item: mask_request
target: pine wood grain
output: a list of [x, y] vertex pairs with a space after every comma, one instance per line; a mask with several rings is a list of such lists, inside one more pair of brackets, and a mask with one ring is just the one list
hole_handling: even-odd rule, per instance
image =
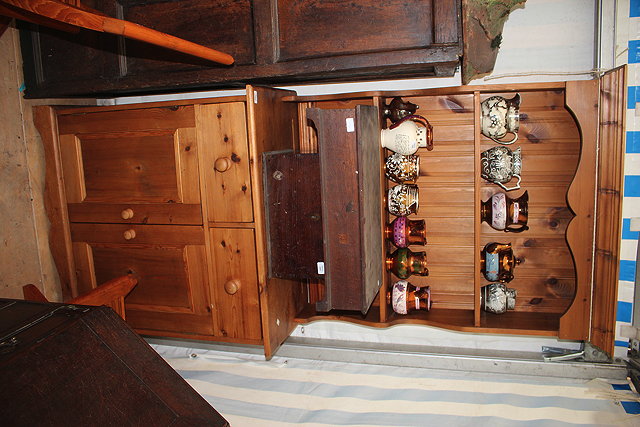
[[617, 301], [620, 251], [623, 179], [624, 139], [626, 115], [626, 68], [622, 67], [612, 71], [602, 77], [599, 91], [600, 101], [599, 146], [595, 242], [594, 269], [593, 308], [591, 334], [591, 342], [611, 355], [614, 349], [616, 314], [617, 304], [601, 304], [601, 301]]
[[[196, 106], [196, 119], [199, 150], [199, 163], [204, 179], [203, 185], [207, 199], [207, 217], [210, 221], [219, 222], [253, 222], [252, 187], [249, 172], [249, 155], [245, 106], [243, 102], [224, 104], [209, 104]], [[217, 171], [214, 166], [217, 159], [228, 159], [229, 170]]]

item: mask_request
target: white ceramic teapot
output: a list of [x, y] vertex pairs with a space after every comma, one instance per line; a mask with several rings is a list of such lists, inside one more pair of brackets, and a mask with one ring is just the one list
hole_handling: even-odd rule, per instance
[[428, 151], [433, 149], [433, 130], [426, 118], [416, 115], [411, 115], [403, 118], [386, 129], [381, 129], [381, 141], [382, 147], [403, 155], [412, 155], [421, 147], [426, 147]]
[[[521, 99], [518, 92], [513, 98], [508, 100], [500, 96], [493, 96], [484, 100], [481, 104], [481, 130], [482, 134], [498, 143], [506, 145], [514, 143], [518, 139], [519, 123], [519, 108]], [[509, 141], [501, 141], [508, 133], [511, 133], [515, 136]]]

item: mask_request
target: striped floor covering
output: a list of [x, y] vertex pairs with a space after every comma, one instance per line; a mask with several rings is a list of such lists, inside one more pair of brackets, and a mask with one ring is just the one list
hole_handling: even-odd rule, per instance
[[640, 426], [640, 416], [628, 414], [637, 402], [619, 402], [634, 400], [636, 395], [628, 389], [628, 384], [611, 384], [601, 380], [590, 381], [553, 378], [498, 377], [494, 375], [436, 371], [419, 368], [403, 368], [275, 357], [267, 363], [262, 356], [159, 345], [153, 345], [157, 352], [227, 419], [233, 427], [250, 426], [476, 426], [607, 426], [611, 425]]

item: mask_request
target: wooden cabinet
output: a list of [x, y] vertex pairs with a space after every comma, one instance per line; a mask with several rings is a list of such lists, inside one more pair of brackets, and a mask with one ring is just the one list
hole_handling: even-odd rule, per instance
[[[248, 87], [246, 96], [123, 106], [70, 109], [36, 107], [35, 115], [47, 156], [48, 209], [52, 225], [52, 250], [67, 294], [126, 273], [139, 274], [139, 284], [127, 300], [127, 321], [145, 334], [263, 345], [269, 358], [296, 324], [321, 319], [339, 320], [377, 327], [414, 323], [466, 332], [544, 336], [588, 341], [611, 355], [613, 349], [620, 228], [626, 70], [622, 67], [597, 80], [513, 85], [468, 86], [399, 92], [370, 92], [300, 98], [290, 92]], [[414, 103], [433, 126], [434, 150], [420, 149], [419, 210], [412, 218], [426, 220], [428, 244], [411, 249], [426, 252], [430, 276], [410, 276], [412, 284], [431, 287], [433, 309], [402, 315], [393, 312], [386, 293], [398, 278], [383, 270], [385, 253], [395, 248], [383, 240], [383, 224], [394, 219], [384, 211], [383, 195], [393, 183], [384, 179], [379, 166], [390, 153], [380, 147], [379, 128], [388, 125], [380, 112], [396, 95]], [[529, 192], [528, 231], [507, 234], [481, 222], [480, 206], [500, 188], [480, 178], [480, 153], [497, 145], [480, 132], [480, 102], [493, 95], [521, 94], [519, 139], [511, 148], [521, 147], [523, 159], [522, 189], [508, 193], [511, 198]], [[481, 310], [481, 288], [489, 283], [480, 273], [481, 250], [489, 242], [510, 243], [519, 262], [509, 286], [518, 290], [516, 309], [499, 315]], [[283, 211], [269, 208], [282, 202], [291, 203], [305, 231], [289, 229]], [[315, 267], [323, 261], [339, 291], [327, 288], [326, 275]], [[284, 152], [284, 163], [273, 161]], [[343, 229], [348, 222], [357, 233]], [[287, 272], [276, 274], [278, 264]], [[337, 170], [325, 167], [335, 161]], [[308, 250], [296, 245], [306, 241]]]
[[453, 75], [462, 53], [461, 2], [457, 0], [391, 0], [384, 2], [365, 0], [349, 2], [319, 0], [307, 1], [279, 0], [216, 0], [212, 1], [190, 0], [167, 1], [149, 0], [95, 0], [82, 3], [109, 16], [128, 20], [230, 54], [236, 59], [233, 66], [218, 65], [129, 39], [86, 31], [74, 34], [34, 27], [22, 31], [21, 42], [25, 67], [26, 97], [47, 97], [126, 94], [165, 90], [228, 87], [254, 82], [258, 84], [291, 82]]
[[[291, 92], [249, 87], [245, 96], [143, 105], [60, 109], [42, 107], [36, 108], [36, 121], [44, 141], [47, 160], [48, 209], [55, 231], [52, 235], [52, 248], [66, 295], [94, 289], [96, 284], [123, 274], [135, 274], [139, 284], [125, 300], [127, 322], [143, 334], [228, 341], [264, 345], [268, 349], [276, 348], [293, 327], [293, 316], [300, 307], [292, 284], [282, 280], [269, 281], [266, 276], [261, 183], [261, 152], [290, 148], [297, 133], [297, 109], [294, 103], [282, 103], [281, 98]], [[266, 318], [268, 299], [284, 291], [291, 307], [291, 315], [279, 313], [272, 319]], [[270, 114], [278, 114], [278, 118], [266, 119]]]

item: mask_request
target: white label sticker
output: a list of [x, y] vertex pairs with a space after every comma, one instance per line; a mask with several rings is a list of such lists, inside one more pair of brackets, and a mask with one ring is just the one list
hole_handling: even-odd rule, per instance
[[258, 93], [256, 92], [252, 93], [254, 94], [254, 104], [258, 104]]
[[355, 127], [354, 120], [353, 118], [346, 118], [346, 128], [347, 132], [351, 133], [355, 131]]
[[317, 270], [318, 274], [325, 274], [325, 269], [324, 262], [317, 262]]

